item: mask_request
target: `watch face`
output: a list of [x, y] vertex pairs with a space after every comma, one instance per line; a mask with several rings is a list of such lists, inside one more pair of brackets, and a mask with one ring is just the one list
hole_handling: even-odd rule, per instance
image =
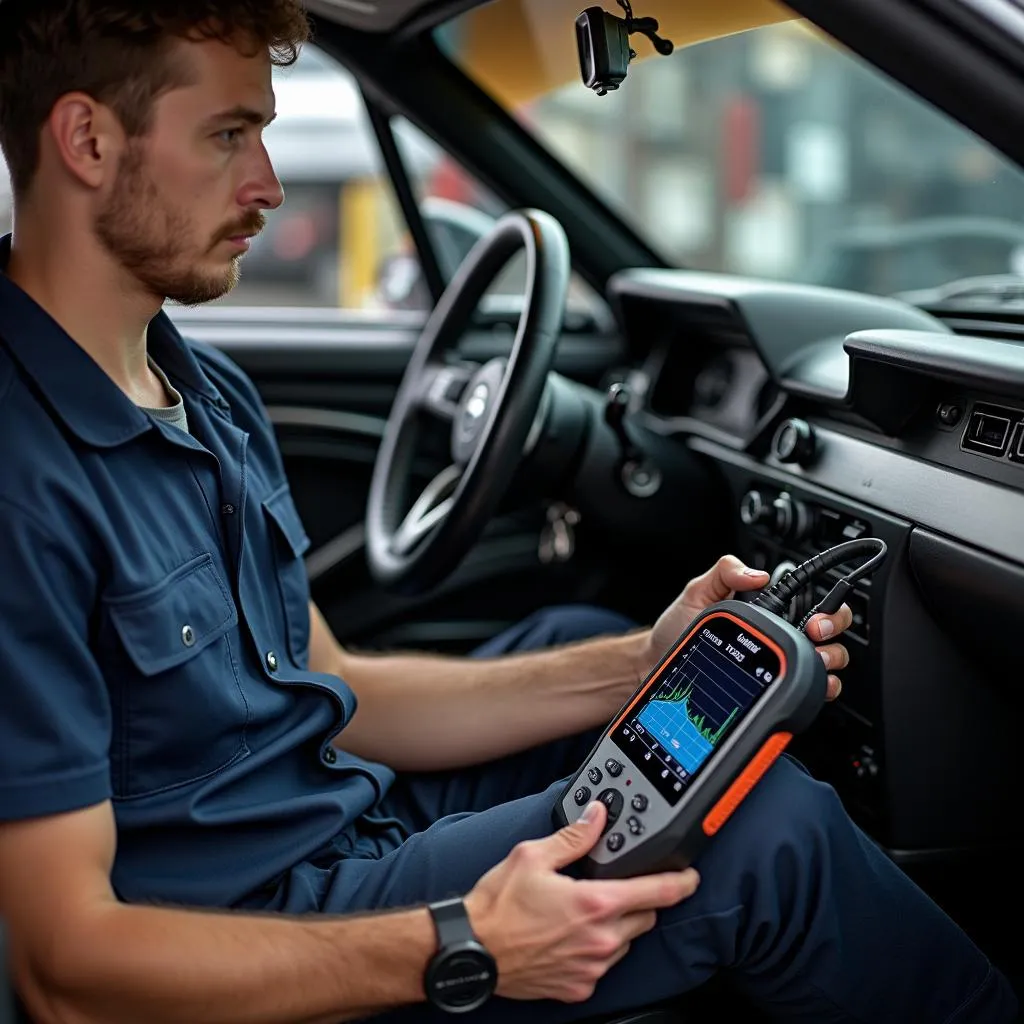
[[428, 972], [427, 987], [432, 1003], [450, 1012], [467, 1012], [479, 1008], [492, 994], [497, 984], [497, 973], [493, 959], [481, 949], [469, 947], [441, 953], [432, 964]]

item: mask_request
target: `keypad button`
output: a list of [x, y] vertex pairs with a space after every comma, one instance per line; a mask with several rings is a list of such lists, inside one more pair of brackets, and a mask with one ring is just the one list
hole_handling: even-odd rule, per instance
[[588, 778], [593, 785], [597, 785], [602, 781], [603, 775], [599, 768], [595, 767], [590, 768], [588, 772]]
[[582, 806], [589, 801], [591, 794], [591, 790], [586, 786], [581, 786], [574, 792], [574, 801], [578, 806]]
[[649, 804], [648, 799], [645, 795], [639, 793], [634, 795], [631, 801], [631, 805], [633, 809], [639, 812], [642, 812], [646, 810]]
[[603, 832], [607, 832], [615, 823], [618, 819], [621, 813], [624, 803], [624, 799], [621, 793], [614, 789], [609, 788], [604, 790], [599, 794], [598, 798], [605, 806], [607, 811], [606, 824]]
[[623, 767], [621, 763], [614, 759], [609, 758], [605, 763], [605, 768], [611, 777], [617, 777], [623, 772]]
[[642, 834], [644, 831], [644, 825], [636, 816], [630, 816], [627, 821], [627, 826], [630, 833], [635, 836]]
[[609, 834], [606, 840], [606, 845], [609, 851], [616, 852], [622, 848], [625, 842], [624, 834], [617, 832]]

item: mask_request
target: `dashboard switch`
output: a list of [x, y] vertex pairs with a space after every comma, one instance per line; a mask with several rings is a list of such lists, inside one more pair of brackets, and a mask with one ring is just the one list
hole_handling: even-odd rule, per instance
[[744, 525], [751, 526], [770, 523], [774, 515], [771, 505], [764, 497], [760, 491], [750, 490], [742, 497], [740, 505], [740, 518]]
[[779, 496], [773, 503], [776, 530], [781, 537], [793, 540], [803, 540], [808, 534], [812, 525], [810, 512], [802, 502], [793, 498], [789, 493], [784, 491]]
[[812, 461], [816, 453], [816, 441], [812, 427], [804, 419], [790, 418], [782, 423], [775, 434], [772, 443], [772, 451], [778, 461], [784, 463], [792, 463], [805, 466]]

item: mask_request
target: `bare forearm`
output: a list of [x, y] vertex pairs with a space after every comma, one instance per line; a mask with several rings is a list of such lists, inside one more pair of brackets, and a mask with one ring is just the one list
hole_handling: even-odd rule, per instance
[[351, 725], [339, 736], [338, 746], [361, 756], [382, 761], [399, 770], [422, 771], [453, 769], [478, 763], [605, 724], [638, 684], [643, 670], [643, 633], [621, 637], [603, 638], [557, 649], [491, 659], [448, 658], [419, 655], [363, 656], [346, 652], [338, 670], [359, 697], [359, 707]]
[[40, 979], [31, 1002], [36, 1017], [47, 1024], [81, 1024], [129, 1022], [208, 1024], [330, 1024], [417, 1002], [422, 998], [422, 973], [436, 943], [427, 910], [413, 910], [355, 918], [282, 918], [228, 913], [207, 913], [112, 904], [108, 910], [82, 917], [77, 927], [72, 922], [55, 941], [59, 951], [51, 977]]

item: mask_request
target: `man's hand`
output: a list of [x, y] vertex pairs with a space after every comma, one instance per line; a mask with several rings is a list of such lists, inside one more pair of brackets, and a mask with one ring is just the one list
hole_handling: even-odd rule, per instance
[[[769, 582], [769, 573], [746, 567], [736, 556], [725, 555], [705, 573], [689, 582], [680, 596], [661, 616], [650, 631], [644, 669], [644, 674], [655, 665], [691, 621], [709, 605], [734, 597], [736, 593], [761, 589]], [[850, 662], [848, 652], [841, 643], [823, 643], [837, 637], [852, 624], [852, 612], [845, 603], [833, 616], [817, 615], [809, 621], [806, 631], [811, 640], [824, 644], [817, 649], [831, 674], [841, 670]], [[829, 674], [827, 698], [833, 701], [839, 694], [842, 685], [837, 675]]]
[[498, 995], [521, 1000], [551, 999], [572, 1003], [588, 1000], [603, 975], [629, 951], [631, 941], [656, 925], [656, 911], [673, 905], [694, 894], [700, 879], [694, 869], [622, 880], [575, 880], [558, 872], [581, 858], [599, 842], [606, 817], [604, 805], [594, 801], [578, 821], [545, 838], [519, 843], [505, 860], [489, 871], [466, 897], [465, 904], [473, 929], [495, 958], [498, 970]]

